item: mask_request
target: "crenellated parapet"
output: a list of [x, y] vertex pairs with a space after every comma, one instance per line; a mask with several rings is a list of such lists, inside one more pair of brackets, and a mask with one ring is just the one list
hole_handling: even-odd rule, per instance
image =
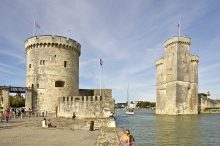
[[168, 46], [169, 46], [177, 43], [189, 45], [191, 44], [191, 39], [186, 37], [180, 36], [176, 36], [178, 37], [174, 37], [165, 41], [164, 45], [166, 49]]
[[111, 106], [114, 106], [114, 102], [108, 102], [104, 100], [102, 96], [62, 96], [64, 97], [60, 97], [58, 108], [58, 116], [62, 117], [71, 118], [72, 118], [73, 114], [78, 118], [104, 118], [113, 116], [114, 110], [115, 109]]
[[60, 97], [60, 102], [66, 102], [64, 103], [73, 102], [81, 101], [90, 102], [92, 101], [97, 102], [95, 101], [99, 102], [102, 101], [102, 96], [65, 96], [67, 97], [64, 96], [62, 97]]
[[191, 62], [195, 62], [198, 63], [199, 61], [199, 56], [195, 55], [192, 55], [191, 58]]
[[81, 49], [81, 45], [76, 41], [72, 39], [61, 36], [46, 35], [43, 35], [39, 36], [35, 36], [28, 38], [25, 42], [25, 52], [29, 51], [31, 49], [39, 48], [43, 47], [45, 48], [49, 47], [62, 48], [67, 49], [71, 49], [77, 53], [80, 57]]
[[162, 59], [155, 61], [156, 66], [159, 66], [164, 64], [164, 58], [160, 58]]

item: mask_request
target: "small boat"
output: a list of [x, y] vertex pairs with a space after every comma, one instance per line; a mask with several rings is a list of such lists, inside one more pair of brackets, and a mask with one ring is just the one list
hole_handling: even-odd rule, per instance
[[126, 112], [126, 114], [130, 115], [134, 115], [134, 110], [132, 109], [128, 109]]
[[129, 86], [128, 84], [127, 95], [127, 109], [126, 114], [130, 115], [134, 115], [134, 105], [132, 101], [130, 104], [129, 99]]

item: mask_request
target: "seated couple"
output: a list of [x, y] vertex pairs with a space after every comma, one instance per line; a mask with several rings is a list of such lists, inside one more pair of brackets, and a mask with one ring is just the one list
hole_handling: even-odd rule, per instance
[[45, 128], [56, 128], [56, 126], [54, 124], [53, 126], [49, 118], [47, 121], [45, 117], [42, 121], [42, 127]]

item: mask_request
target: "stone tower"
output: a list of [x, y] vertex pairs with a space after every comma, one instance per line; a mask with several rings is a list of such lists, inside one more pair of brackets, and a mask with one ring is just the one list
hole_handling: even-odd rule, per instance
[[27, 58], [26, 71], [26, 87], [32, 88], [33, 93], [27, 93], [26, 100], [26, 108], [34, 109], [36, 113], [50, 113], [54, 114], [57, 110], [57, 106], [59, 103], [59, 98], [62, 96], [77, 96], [79, 93], [79, 58], [81, 50], [80, 51], [81, 47], [79, 43], [72, 39], [60, 36], [44, 35], [40, 36], [35, 36], [28, 38], [25, 42], [25, 49]]
[[170, 115], [189, 114], [198, 114], [198, 65], [199, 57], [190, 54], [189, 45], [190, 47], [191, 41], [188, 37], [178, 36], [167, 40], [164, 44], [165, 48], [165, 54], [160, 60], [156, 61], [156, 72], [157, 70], [156, 79], [156, 92], [157, 96], [156, 109], [156, 114], [166, 114]]

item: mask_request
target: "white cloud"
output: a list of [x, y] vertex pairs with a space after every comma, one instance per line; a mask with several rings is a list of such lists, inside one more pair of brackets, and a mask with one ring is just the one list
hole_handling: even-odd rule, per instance
[[[32, 35], [33, 29], [33, 21], [37, 20], [41, 28], [37, 30], [37, 34], [53, 34], [68, 36], [78, 41], [82, 46], [82, 53], [80, 57], [80, 88], [95, 88], [99, 87], [99, 72], [98, 61], [100, 56], [104, 61], [102, 68], [103, 87], [109, 88], [113, 88], [113, 95], [117, 101], [121, 101], [125, 100], [127, 84], [131, 84], [132, 88], [131, 97], [138, 100], [143, 98], [151, 101], [155, 100], [155, 66], [154, 62], [163, 56], [164, 51], [163, 44], [166, 39], [178, 34], [177, 24], [180, 19], [181, 21], [182, 34], [192, 36], [192, 52], [196, 54], [200, 55], [200, 67], [199, 65], [200, 80], [206, 82], [209, 76], [207, 72], [212, 71], [216, 72], [220, 64], [212, 62], [218, 62], [219, 54], [218, 56], [219, 37], [216, 29], [209, 28], [212, 34], [201, 34], [200, 27], [206, 28], [207, 24], [212, 22], [212, 24], [219, 23], [217, 17], [212, 16], [212, 21], [206, 21], [208, 14], [214, 12], [219, 12], [214, 3], [203, 1], [197, 2], [187, 1], [183, 3], [179, 3], [179, 1], [162, 1], [160, 2], [140, 0], [136, 1], [128, 0], [113, 1], [89, 0], [64, 1], [60, 0], [52, 1], [45, 0], [29, 1], [20, 0], [15, 2], [5, 1], [1, 3], [0, 9], [0, 13], [5, 14], [1, 17], [0, 32], [0, 55], [6, 56], [10, 59], [17, 60], [16, 65], [10, 62], [10, 66], [17, 68], [20, 65], [25, 63], [24, 44], [24, 40]], [[1, 65], [3, 73], [13, 74], [13, 69], [5, 66]], [[207, 45], [199, 46], [207, 39]], [[214, 73], [212, 79], [218, 78]], [[22, 66], [23, 72], [18, 73], [26, 72], [24, 66]], [[67, 33], [67, 29], [72, 30]], [[207, 57], [208, 54], [213, 57]], [[212, 37], [215, 34], [216, 38]]]

